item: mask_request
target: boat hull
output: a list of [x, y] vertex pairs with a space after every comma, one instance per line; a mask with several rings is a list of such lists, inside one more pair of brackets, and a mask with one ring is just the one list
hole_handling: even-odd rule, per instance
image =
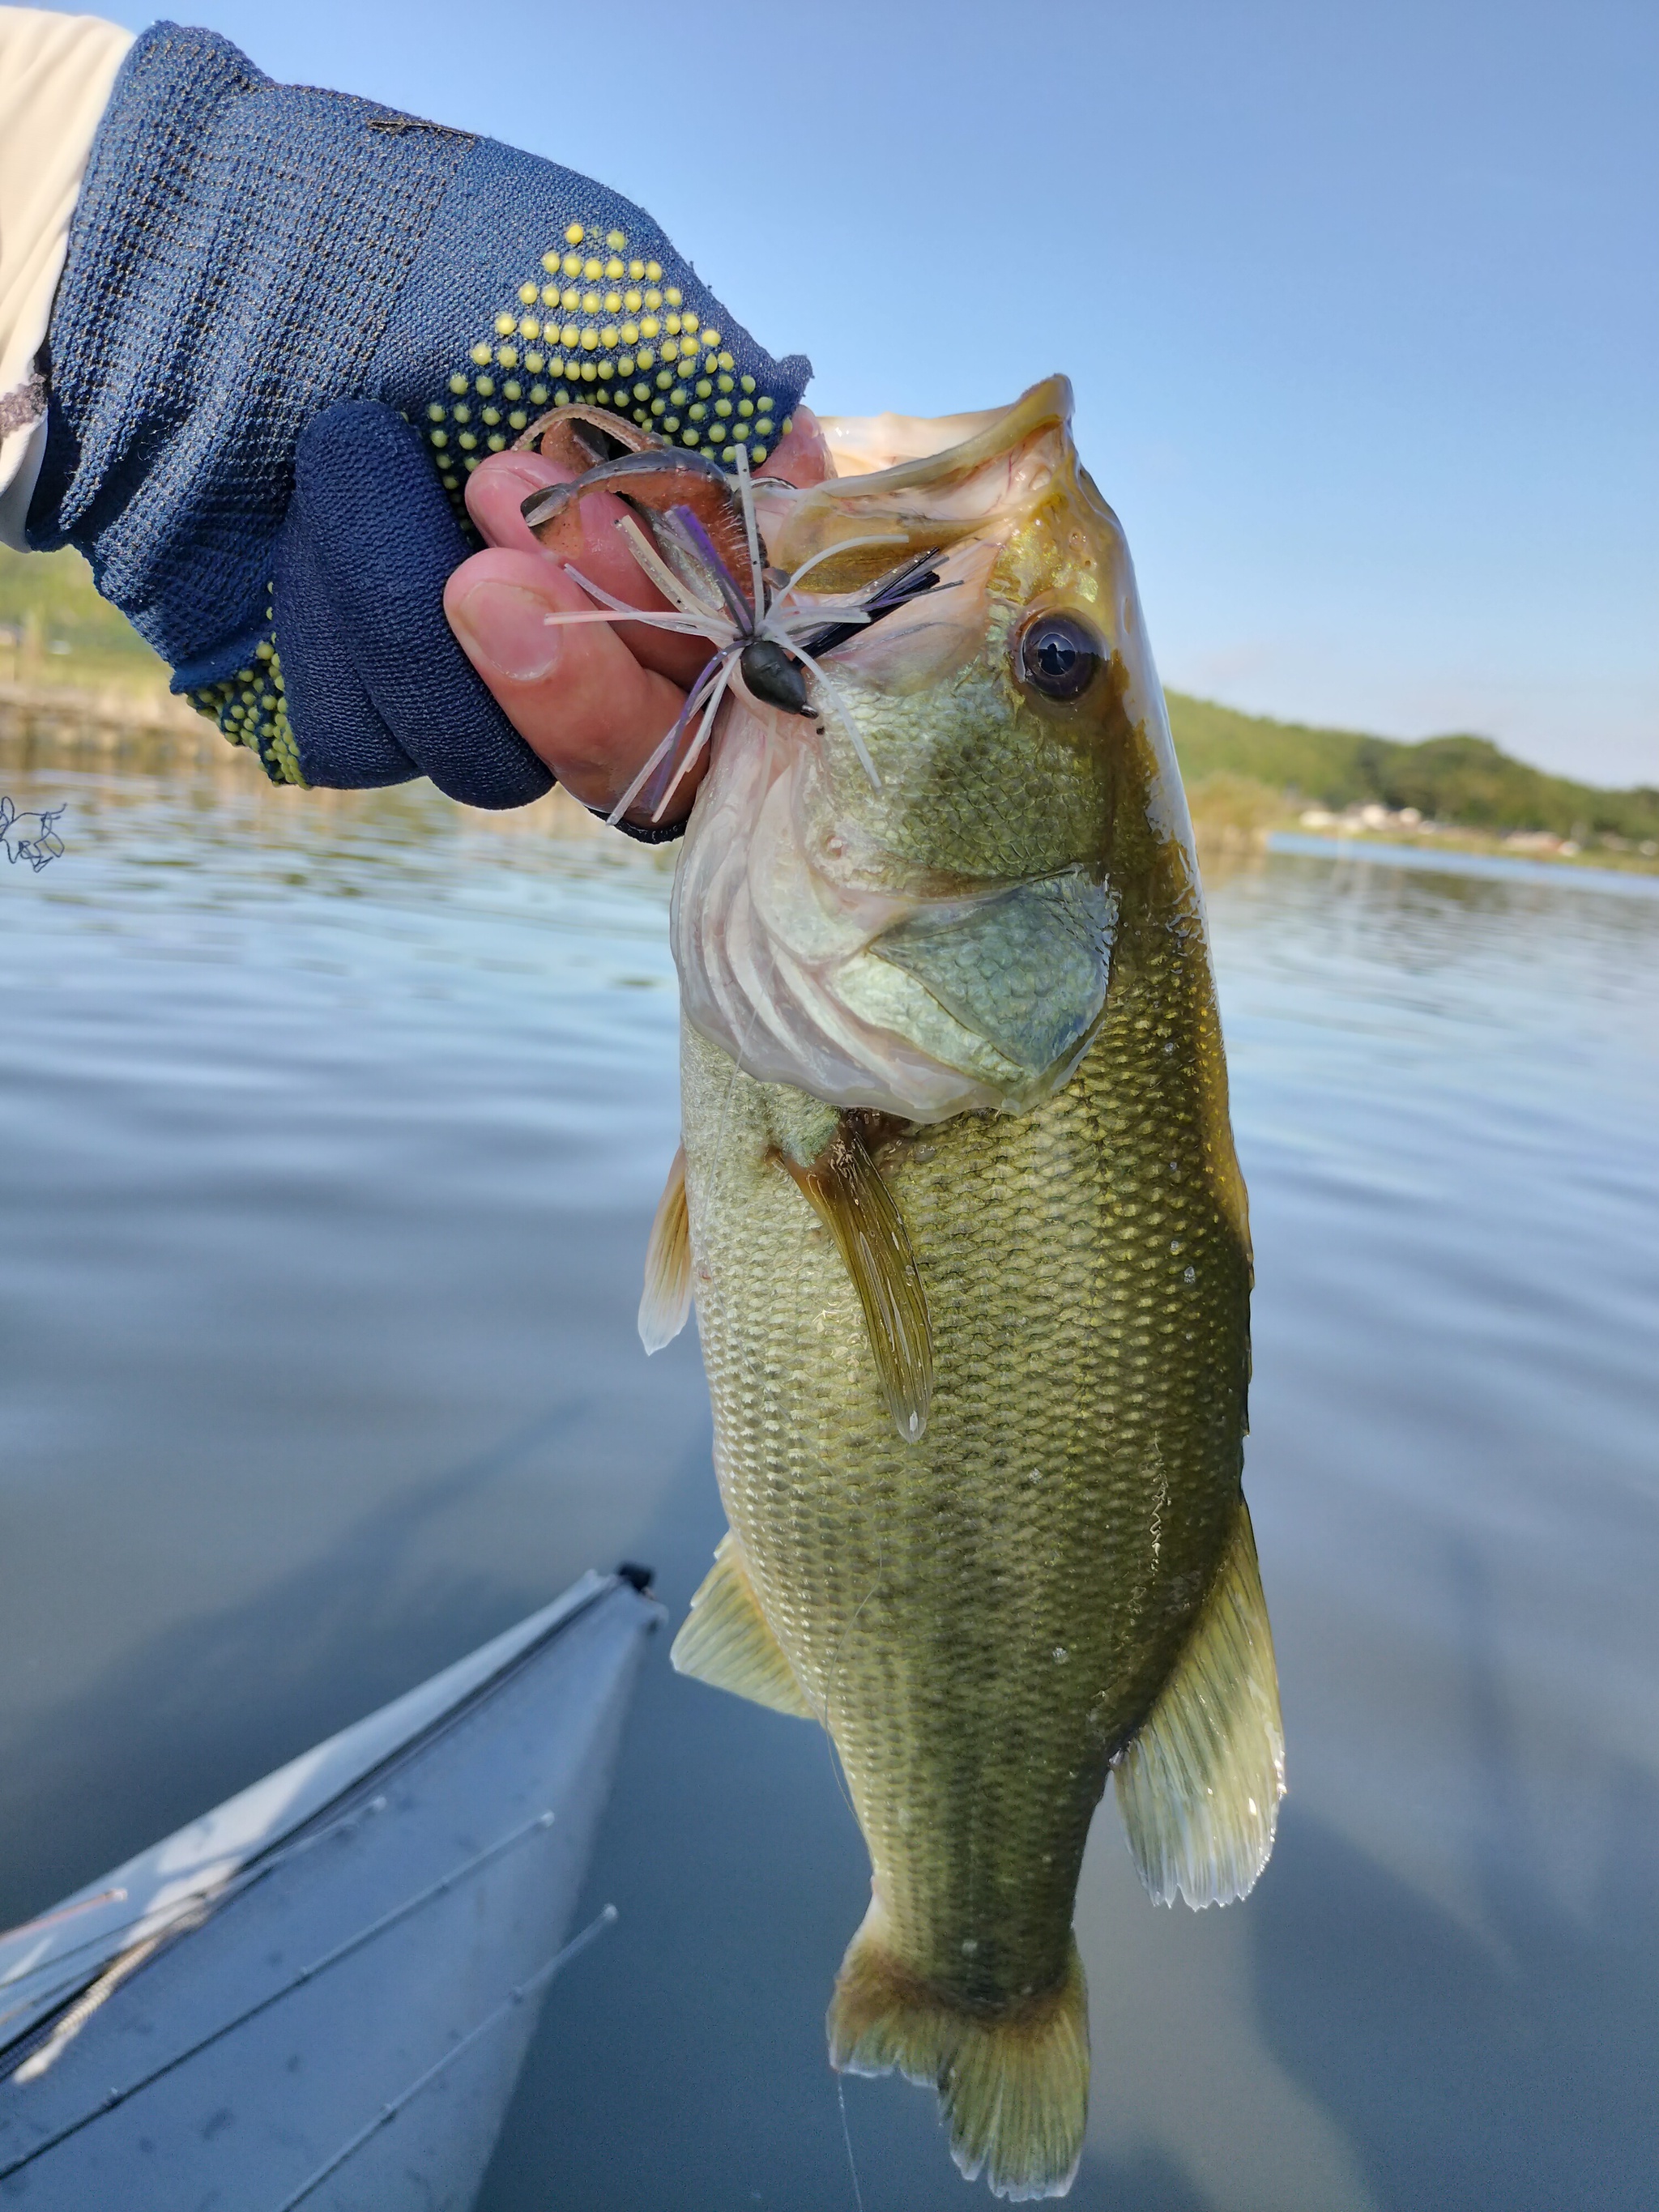
[[[338, 2212], [462, 2212], [475, 2201], [544, 1996], [563, 1960], [641, 1648], [659, 1609], [626, 1582], [592, 1577], [545, 1617], [547, 1626], [456, 1698], [430, 1698], [417, 1730], [196, 1897], [187, 1893], [159, 1929], [155, 1904], [78, 1991], [66, 1992], [61, 1963], [58, 2002], [0, 2052], [0, 2200], [66, 2211], [174, 2212], [187, 2203], [283, 2212], [302, 2205]], [[65, 1934], [135, 1878], [123, 1869], [34, 1927]], [[200, 1825], [173, 1841], [179, 1857], [200, 1845]], [[133, 1866], [165, 1874], [167, 1845]]]

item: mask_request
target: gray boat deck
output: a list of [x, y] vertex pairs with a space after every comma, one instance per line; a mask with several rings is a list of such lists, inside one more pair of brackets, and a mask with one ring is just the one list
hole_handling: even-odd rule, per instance
[[573, 1948], [570, 1924], [644, 1641], [660, 1610], [625, 1578], [589, 1576], [550, 1607], [0, 1941], [0, 2200], [54, 2212], [462, 2212], [476, 2197], [547, 1990]]

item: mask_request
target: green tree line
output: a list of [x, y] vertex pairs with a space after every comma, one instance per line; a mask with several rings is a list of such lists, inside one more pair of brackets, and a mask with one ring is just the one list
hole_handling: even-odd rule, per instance
[[1488, 738], [1457, 733], [1408, 744], [1359, 733], [1274, 721], [1176, 693], [1167, 696], [1172, 728], [1183, 775], [1190, 786], [1219, 774], [1246, 776], [1305, 805], [1319, 804], [1334, 811], [1369, 803], [1416, 809], [1426, 818], [1483, 830], [1548, 830], [1564, 838], [1613, 836], [1638, 842], [1659, 837], [1659, 788], [1613, 790], [1553, 775], [1510, 757]]

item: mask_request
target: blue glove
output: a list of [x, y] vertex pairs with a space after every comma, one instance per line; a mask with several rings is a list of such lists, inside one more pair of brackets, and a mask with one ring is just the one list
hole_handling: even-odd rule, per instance
[[101, 590], [175, 669], [174, 682], [282, 781], [351, 787], [429, 777], [452, 796], [486, 807], [521, 805], [549, 787], [550, 775], [507, 722], [455, 644], [441, 611], [444, 580], [465, 554], [465, 475], [547, 408], [580, 397], [730, 461], [740, 440], [757, 463], [778, 443], [811, 371], [799, 356], [777, 362], [733, 322], [642, 210], [555, 164], [348, 97], [272, 83], [216, 34], [161, 23], [139, 39], [125, 63], [88, 164], [50, 333], [48, 447], [28, 518], [33, 544], [80, 546]]

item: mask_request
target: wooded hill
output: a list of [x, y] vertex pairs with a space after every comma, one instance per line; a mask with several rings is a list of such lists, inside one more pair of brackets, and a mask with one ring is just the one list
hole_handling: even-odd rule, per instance
[[1540, 830], [1585, 842], [1591, 836], [1613, 836], [1636, 842], [1659, 838], [1659, 789], [1611, 790], [1557, 777], [1510, 757], [1488, 738], [1457, 733], [1408, 744], [1356, 732], [1277, 722], [1171, 691], [1167, 702], [1184, 780], [1192, 787], [1218, 775], [1243, 776], [1307, 805], [1320, 805], [1336, 811], [1375, 801], [1393, 809], [1414, 806], [1426, 819], [1493, 831]]

